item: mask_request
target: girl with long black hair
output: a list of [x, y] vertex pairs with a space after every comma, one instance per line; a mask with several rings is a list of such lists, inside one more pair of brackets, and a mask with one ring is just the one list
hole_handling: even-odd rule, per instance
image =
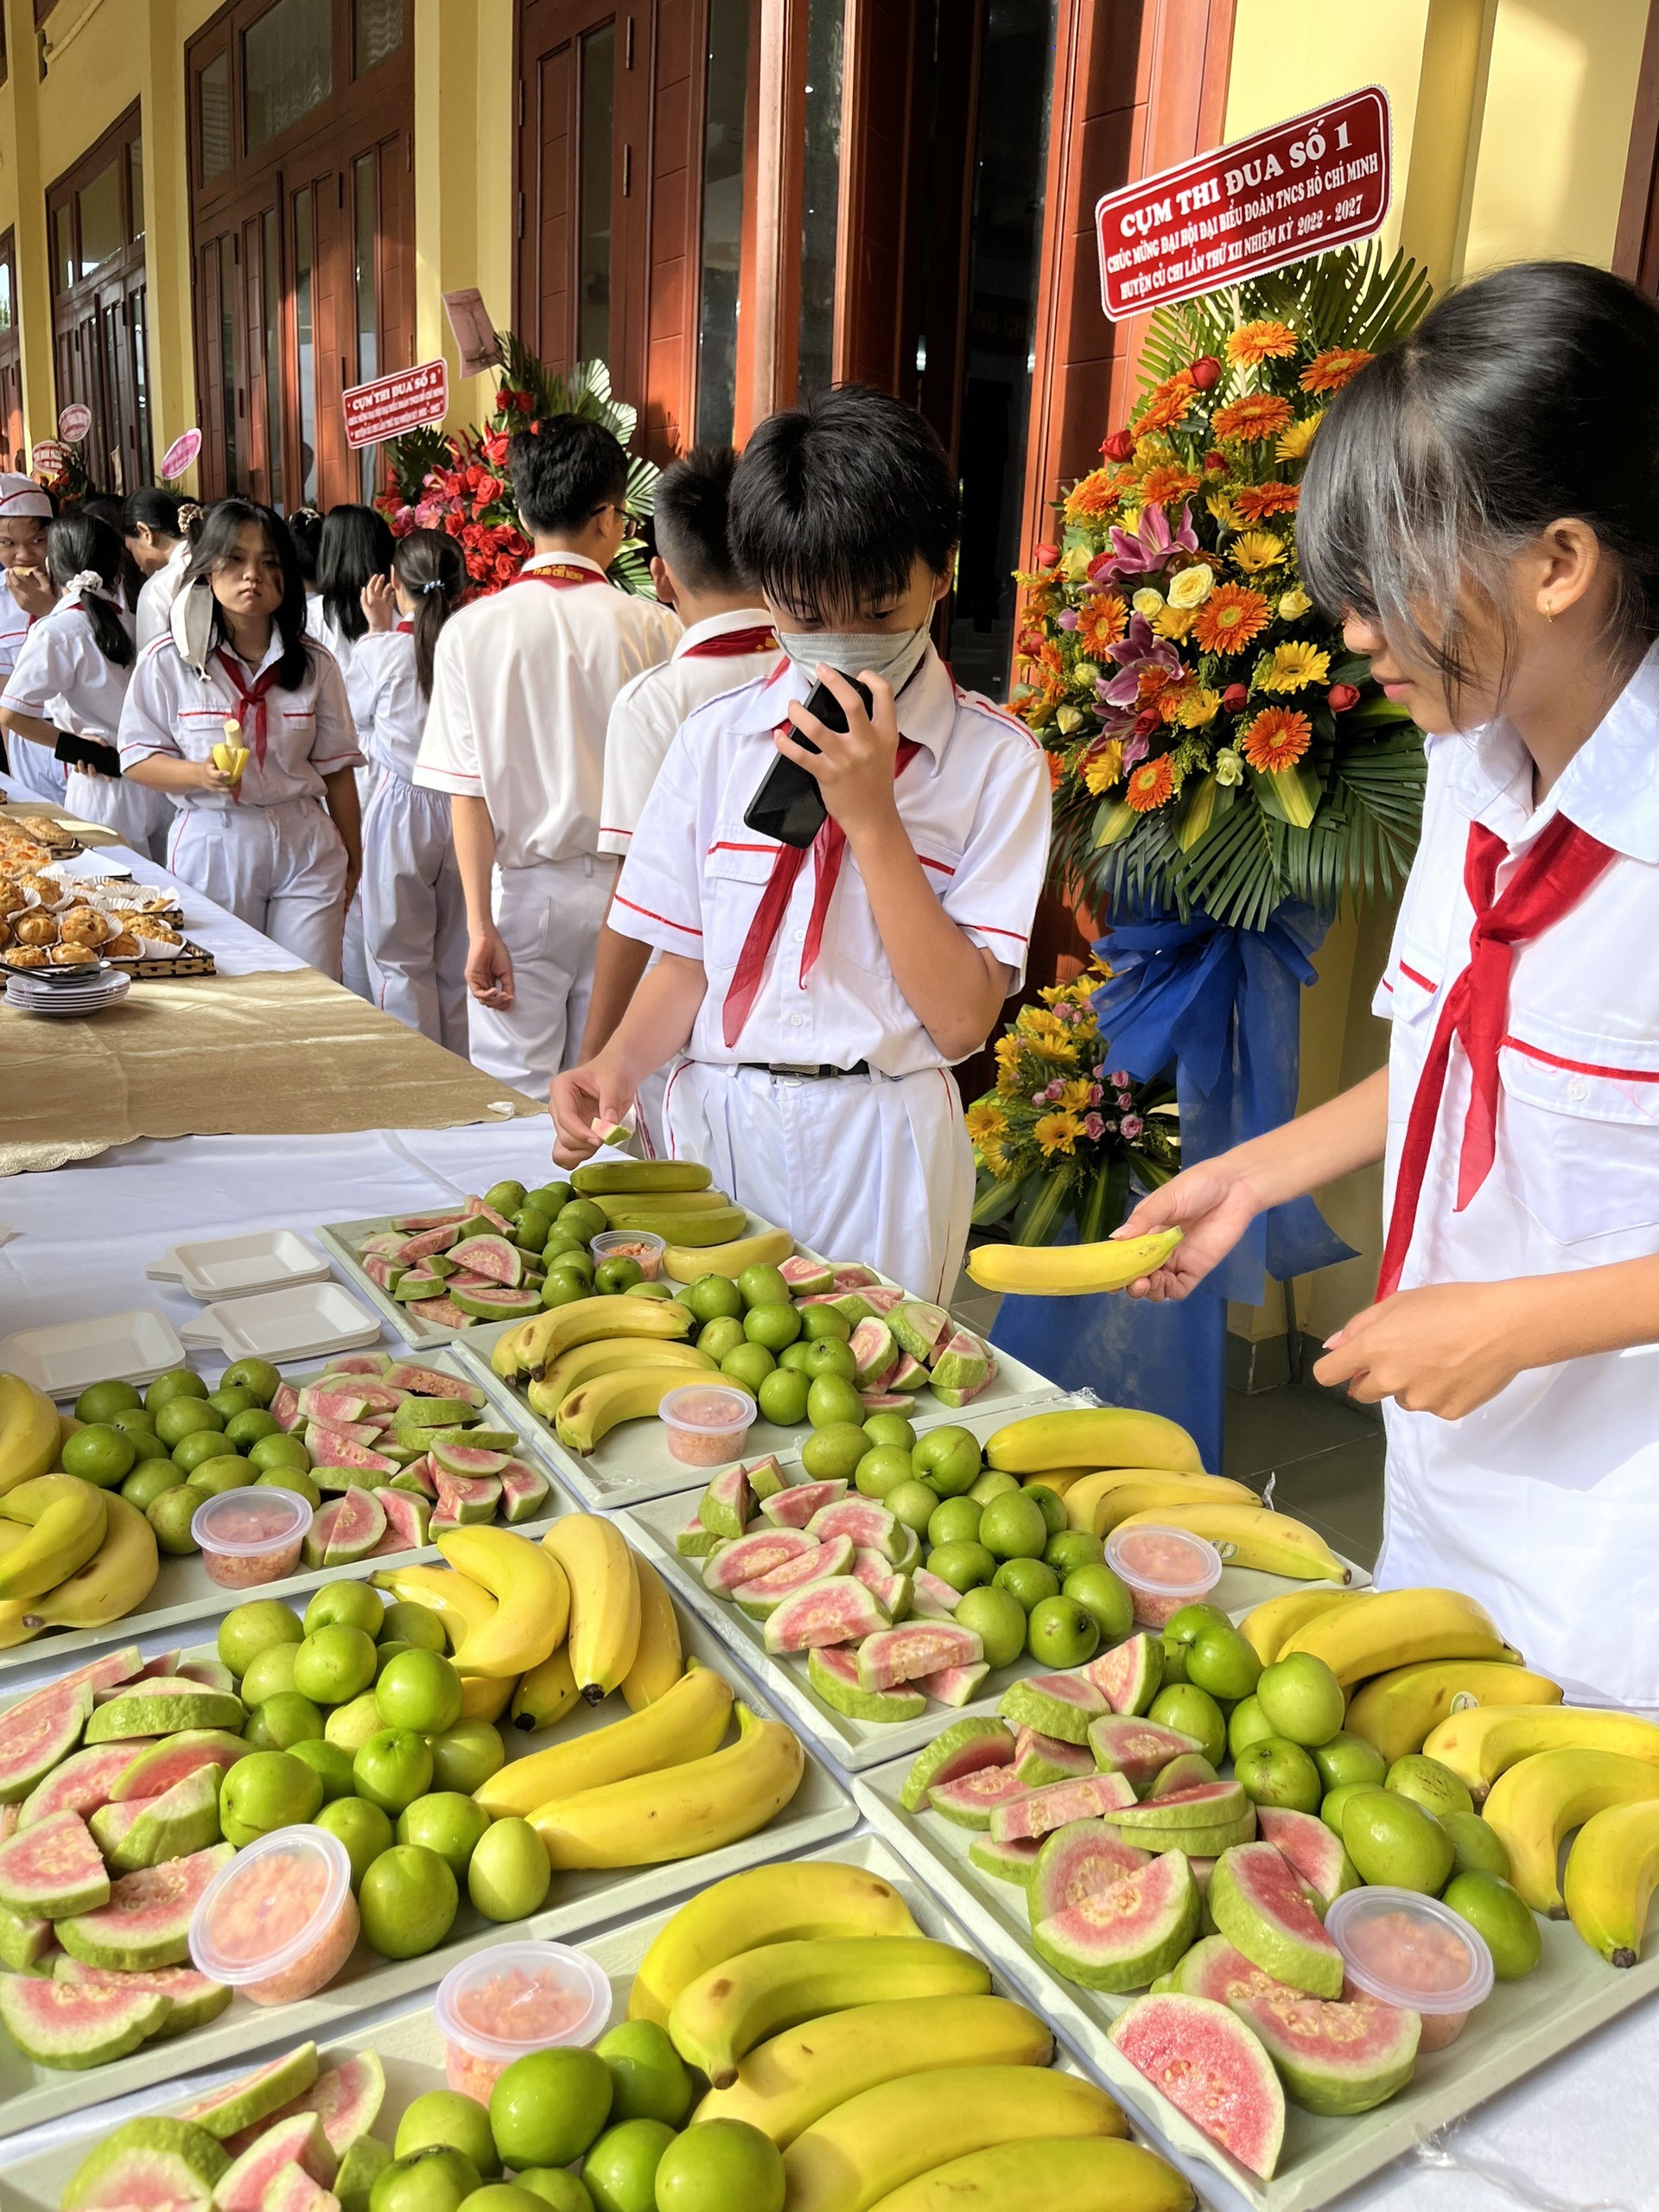
[[127, 550], [143, 578], [135, 614], [136, 639], [140, 652], [166, 630], [172, 604], [181, 585], [190, 554], [193, 530], [199, 529], [202, 509], [159, 487], [145, 486], [128, 495], [123, 505], [121, 527]]
[[[356, 677], [356, 652], [369, 627], [363, 603], [364, 590], [377, 582], [384, 585], [392, 568], [393, 539], [387, 521], [371, 506], [346, 503], [330, 509], [317, 532], [316, 590], [308, 600], [307, 627], [336, 657], [355, 720], [361, 725], [365, 706]], [[365, 947], [365, 922], [360, 897], [347, 907], [342, 956], [342, 980], [350, 989], [368, 999], [374, 995]], [[359, 806], [365, 809], [375, 785], [371, 771], [365, 768], [358, 776]]]

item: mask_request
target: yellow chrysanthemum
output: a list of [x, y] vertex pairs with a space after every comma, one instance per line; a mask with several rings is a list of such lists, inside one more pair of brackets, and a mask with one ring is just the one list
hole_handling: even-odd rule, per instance
[[1322, 410], [1309, 416], [1289, 425], [1280, 435], [1275, 448], [1277, 458], [1282, 461], [1294, 461], [1305, 457], [1323, 418]]
[[1185, 639], [1197, 620], [1198, 609], [1195, 607], [1184, 609], [1166, 605], [1153, 620], [1151, 626], [1155, 636], [1177, 643]]
[[1281, 563], [1286, 556], [1285, 542], [1273, 533], [1262, 531], [1247, 531], [1240, 535], [1228, 550], [1229, 557], [1238, 569], [1249, 575], [1258, 574]]
[[1081, 1115], [1090, 1109], [1092, 1083], [1085, 1077], [1067, 1082], [1063, 1087], [1060, 1105], [1064, 1110]]
[[1065, 1026], [1058, 1017], [1044, 1008], [1028, 1006], [1020, 1009], [1016, 1020], [1016, 1031], [1032, 1039], [1046, 1038], [1062, 1042], [1066, 1035]]
[[1122, 743], [1118, 739], [1103, 739], [1090, 749], [1084, 757], [1082, 766], [1082, 777], [1086, 788], [1091, 795], [1099, 796], [1118, 781], [1122, 772]]
[[1035, 1123], [1033, 1135], [1045, 1157], [1052, 1157], [1056, 1151], [1071, 1154], [1077, 1140], [1083, 1133], [1081, 1122], [1074, 1113], [1062, 1111], [1044, 1116]]
[[1275, 645], [1268, 666], [1256, 679], [1256, 687], [1271, 693], [1288, 693], [1325, 680], [1330, 667], [1330, 652], [1305, 641], [1291, 641]]
[[972, 1141], [977, 1143], [985, 1139], [1001, 1137], [1008, 1127], [1006, 1112], [989, 1100], [982, 1099], [975, 1102], [967, 1108], [964, 1117], [967, 1132]]
[[1221, 694], [1211, 689], [1200, 687], [1183, 696], [1176, 718], [1181, 727], [1191, 729], [1205, 728], [1213, 720], [1220, 707]]
[[1238, 526], [1239, 519], [1229, 494], [1217, 493], [1208, 497], [1205, 503], [1211, 514], [1222, 530], [1236, 530]]

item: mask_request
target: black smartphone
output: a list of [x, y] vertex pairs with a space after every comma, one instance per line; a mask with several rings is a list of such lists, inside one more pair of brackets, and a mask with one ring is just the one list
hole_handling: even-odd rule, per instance
[[[744, 816], [745, 824], [760, 834], [801, 849], [810, 845], [828, 816], [817, 780], [799, 764], [778, 753]], [[843, 733], [849, 726], [840, 701], [827, 685], [819, 682], [803, 702], [806, 711], [833, 730]], [[868, 715], [872, 710], [872, 696], [867, 685], [849, 677]], [[804, 732], [796, 728], [794, 736], [803, 748], [814, 753], [820, 750]]]

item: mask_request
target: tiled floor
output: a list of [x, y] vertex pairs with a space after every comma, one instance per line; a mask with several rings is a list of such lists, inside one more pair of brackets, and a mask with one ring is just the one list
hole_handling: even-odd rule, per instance
[[1223, 1473], [1260, 1490], [1274, 1475], [1273, 1504], [1317, 1528], [1333, 1546], [1369, 1567], [1374, 1563], [1382, 1537], [1384, 1443], [1381, 1421], [1314, 1386], [1292, 1384], [1254, 1395], [1229, 1391], [1225, 1404]]

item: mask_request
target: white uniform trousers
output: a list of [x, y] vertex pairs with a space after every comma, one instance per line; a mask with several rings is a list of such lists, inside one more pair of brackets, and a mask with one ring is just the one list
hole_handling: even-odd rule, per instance
[[468, 1049], [468, 996], [464, 978], [467, 944], [464, 896], [451, 836], [449, 801], [446, 795], [416, 787], [388, 769], [379, 771], [364, 814], [364, 868], [361, 902], [372, 998], [382, 1009], [464, 1058]]
[[[366, 923], [363, 887], [361, 884], [344, 917], [340, 979], [346, 988], [374, 1003], [378, 995], [366, 944]], [[360, 818], [365, 812], [380, 772], [372, 766], [364, 766], [354, 772], [359, 797]]]
[[608, 860], [581, 855], [569, 860], [496, 871], [493, 899], [494, 921], [512, 963], [514, 1004], [505, 1012], [472, 1001], [468, 1008], [470, 1058], [484, 1071], [533, 1096], [544, 1097], [554, 1077], [575, 1061], [590, 999], [600, 929], [608, 907], [614, 872]]
[[99, 776], [77, 768], [68, 774], [65, 803], [79, 817], [112, 830], [128, 849], [165, 866], [166, 851], [176, 810], [166, 795], [127, 779]]
[[65, 765], [57, 760], [52, 748], [11, 734], [7, 736], [6, 747], [11, 777], [34, 796], [53, 804], [66, 805], [67, 771]]
[[300, 798], [270, 808], [246, 804], [228, 808], [186, 807], [179, 810], [166, 862], [173, 874], [334, 981], [340, 981], [346, 854], [340, 835], [321, 802]]
[[683, 1060], [669, 1075], [664, 1105], [669, 1155], [709, 1166], [716, 1184], [752, 1211], [791, 1230], [799, 1242], [833, 1259], [868, 1262], [923, 1299], [943, 1303], [953, 1296], [966, 1243], [975, 1185], [972, 1157], [954, 1081], [942, 1066], [894, 1079], [875, 1074], [814, 1079], [772, 1075], [763, 1071]]

